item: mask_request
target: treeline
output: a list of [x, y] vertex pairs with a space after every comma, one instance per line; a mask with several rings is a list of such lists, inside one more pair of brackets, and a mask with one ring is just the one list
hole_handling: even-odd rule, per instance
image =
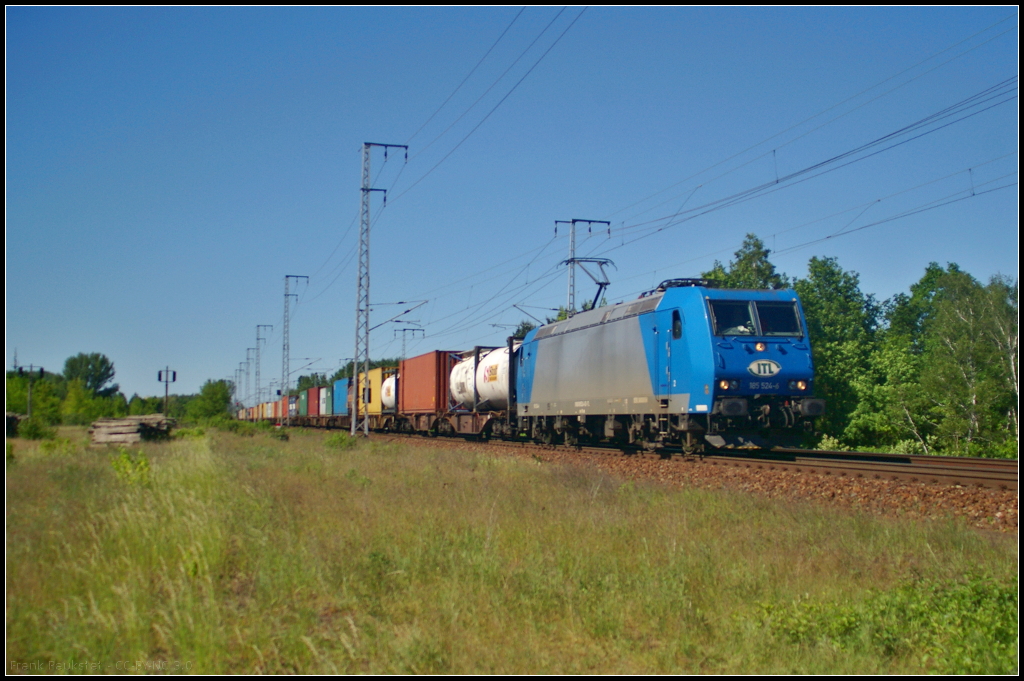
[[[87, 425], [100, 418], [164, 413], [164, 396], [142, 397], [135, 393], [129, 400], [119, 389], [119, 385], [112, 382], [116, 372], [112, 361], [101, 353], [81, 353], [67, 359], [61, 373], [44, 372], [8, 371], [6, 375], [7, 412], [27, 415], [29, 411], [29, 394], [31, 386], [31, 414], [34, 420], [47, 425]], [[170, 395], [168, 401], [168, 415], [183, 422], [196, 422], [222, 415], [228, 416], [232, 389], [229, 381], [207, 381], [197, 395]]]
[[756, 236], [749, 234], [729, 265], [718, 263], [702, 275], [730, 288], [795, 288], [805, 311], [815, 364], [815, 393], [827, 400], [826, 415], [819, 424], [829, 446], [897, 452], [1016, 458], [1019, 443], [1018, 282], [999, 275], [983, 284], [951, 262], [945, 268], [933, 262], [909, 291], [880, 302], [860, 289], [858, 274], [843, 270], [835, 258], [811, 258], [807, 278], [791, 278], [777, 271], [768, 258], [770, 252]]
[[[315, 373], [299, 376], [295, 388], [289, 391], [289, 395], [296, 395], [309, 388], [331, 386], [338, 380], [345, 378], [351, 378], [353, 374], [353, 366], [351, 362], [331, 374], [321, 373]], [[370, 369], [382, 367], [397, 367], [402, 358], [386, 358], [370, 361]]]

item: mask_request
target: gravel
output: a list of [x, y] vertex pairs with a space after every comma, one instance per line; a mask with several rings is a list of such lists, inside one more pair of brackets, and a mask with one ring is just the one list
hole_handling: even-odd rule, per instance
[[1016, 491], [845, 477], [778, 470], [740, 468], [697, 460], [663, 459], [646, 456], [627, 456], [616, 453], [598, 454], [561, 447], [539, 447], [457, 441], [425, 442], [402, 438], [403, 442], [414, 445], [491, 452], [562, 464], [596, 467], [619, 479], [656, 482], [677, 487], [731, 490], [754, 494], [770, 499], [803, 500], [891, 517], [934, 520], [958, 517], [977, 528], [1007, 532], [1018, 532], [1018, 495]]

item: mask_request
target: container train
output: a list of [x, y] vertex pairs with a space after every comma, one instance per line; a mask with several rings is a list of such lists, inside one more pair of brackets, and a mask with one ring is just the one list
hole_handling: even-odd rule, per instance
[[477, 347], [467, 351], [435, 351], [402, 361], [398, 367], [378, 369], [294, 396], [239, 411], [239, 418], [324, 427], [349, 427], [354, 398], [372, 430], [507, 439], [574, 445], [605, 443], [695, 454], [710, 448], [761, 447], [795, 444], [824, 412], [825, 400], [813, 396], [814, 373], [806, 320], [794, 290], [721, 289], [708, 280], [672, 279], [632, 301], [589, 310], [530, 331], [522, 340], [509, 339], [505, 347]]

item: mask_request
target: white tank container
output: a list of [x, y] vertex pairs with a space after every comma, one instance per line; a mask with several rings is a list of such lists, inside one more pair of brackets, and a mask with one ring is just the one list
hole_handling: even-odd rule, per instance
[[477, 367], [474, 382], [474, 360], [472, 356], [458, 363], [452, 370], [450, 377], [450, 389], [453, 399], [466, 409], [473, 409], [474, 383], [478, 400], [487, 410], [499, 410], [507, 408], [509, 400], [508, 389], [509, 351], [507, 347], [493, 350], [481, 355]]
[[382, 407], [386, 410], [394, 410], [397, 402], [397, 385], [398, 375], [396, 374], [384, 380], [382, 384], [381, 393]]
[[454, 366], [450, 375], [450, 391], [453, 399], [461, 408], [472, 409], [474, 391], [473, 390], [473, 369], [474, 365], [473, 358], [463, 360]]

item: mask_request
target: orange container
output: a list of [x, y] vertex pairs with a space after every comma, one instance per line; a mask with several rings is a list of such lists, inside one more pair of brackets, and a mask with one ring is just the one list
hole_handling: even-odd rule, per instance
[[442, 413], [449, 410], [449, 377], [452, 369], [459, 360], [458, 353], [449, 351], [434, 351], [416, 357], [400, 361], [397, 410], [401, 413]]

